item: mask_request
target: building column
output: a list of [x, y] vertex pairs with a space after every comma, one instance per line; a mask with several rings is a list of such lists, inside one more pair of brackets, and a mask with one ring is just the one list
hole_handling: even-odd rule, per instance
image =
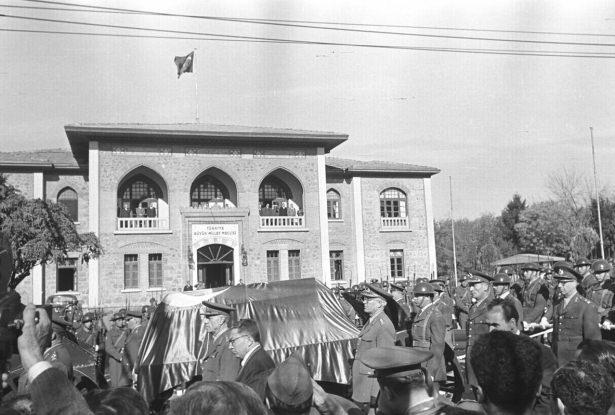
[[[44, 304], [45, 300], [45, 289], [44, 266], [39, 264], [33, 267], [31, 271], [32, 285], [32, 302], [35, 304]], [[45, 200], [44, 189], [44, 179], [43, 172], [33, 172], [33, 198]]]
[[329, 258], [329, 235], [327, 209], [327, 203], [326, 194], [327, 190], [325, 156], [325, 152], [323, 147], [318, 147], [317, 152], [318, 191], [318, 196], [320, 227], [321, 251], [321, 264], [322, 282], [328, 286], [330, 286], [331, 280]]
[[431, 178], [423, 178], [424, 190], [424, 198], [426, 218], [427, 241], [428, 247], [428, 256], [430, 275], [434, 275], [430, 278], [437, 278], [437, 265], [435, 245], [435, 237], [433, 213], [431, 183]]
[[[89, 231], [99, 237], [99, 223], [100, 219], [99, 198], [100, 185], [99, 178], [99, 141], [89, 141], [89, 148], [88, 176], [89, 180]], [[88, 307], [97, 307], [99, 304], [99, 259], [90, 259], [88, 262]]]
[[353, 177], [352, 182], [354, 217], [355, 222], [354, 226], [355, 232], [356, 261], [357, 267], [357, 281], [352, 282], [357, 284], [366, 281], [365, 270], [365, 255], [364, 246], [362, 198], [361, 183], [361, 177]]

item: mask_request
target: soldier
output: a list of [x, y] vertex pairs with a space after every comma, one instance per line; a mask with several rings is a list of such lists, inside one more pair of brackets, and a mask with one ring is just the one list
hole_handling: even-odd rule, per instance
[[582, 276], [582, 280], [580, 284], [582, 290], [586, 290], [590, 287], [596, 284], [596, 281], [591, 271], [591, 263], [588, 259], [584, 258], [580, 258], [574, 265], [574, 269]]
[[472, 297], [475, 301], [469, 310], [468, 319], [466, 330], [467, 335], [466, 358], [466, 374], [469, 386], [478, 386], [470, 365], [469, 358], [472, 346], [477, 339], [479, 335], [489, 332], [489, 326], [486, 321], [487, 311], [487, 305], [493, 300], [493, 290], [490, 284], [493, 278], [487, 274], [477, 271], [471, 271], [469, 275], [468, 283]]
[[534, 323], [540, 323], [541, 319], [545, 313], [548, 306], [549, 291], [545, 283], [540, 277], [539, 273], [541, 269], [539, 265], [530, 263], [523, 266], [522, 270], [525, 281], [525, 286], [523, 290], [523, 315], [524, 326]]
[[578, 344], [585, 339], [601, 340], [601, 334], [599, 328], [599, 318], [595, 305], [578, 294], [577, 289], [578, 282], [583, 278], [574, 269], [565, 266], [555, 267], [556, 273], [554, 277], [558, 280], [558, 286], [563, 297], [554, 305], [553, 318], [552, 349], [557, 358], [560, 367], [575, 359], [575, 354]]
[[521, 302], [511, 293], [510, 288], [511, 281], [509, 275], [504, 273], [497, 273], [494, 277], [493, 283], [493, 287], [495, 298], [508, 299], [514, 304], [518, 314], [518, 318], [516, 321], [520, 330], [524, 329], [523, 328], [523, 308]]
[[469, 309], [472, 303], [472, 297], [469, 289], [467, 285], [467, 278], [465, 274], [461, 274], [459, 278], [460, 285], [456, 287], [454, 296], [455, 310], [456, 318], [461, 328], [465, 329], [467, 322], [467, 320]]
[[452, 344], [452, 335], [451, 330], [456, 329], [456, 323], [454, 320], [454, 301], [449, 295], [446, 289], [446, 282], [441, 279], [434, 279], [429, 281], [435, 292], [434, 301], [435, 305], [439, 310], [444, 318], [446, 327], [446, 341], [450, 344]]
[[205, 330], [211, 337], [211, 342], [201, 364], [202, 372], [202, 377], [204, 381], [234, 381], [238, 375], [241, 361], [233, 354], [229, 348], [229, 338], [230, 330], [228, 329], [231, 313], [236, 310], [231, 307], [221, 304], [203, 301], [204, 309], [201, 314], [205, 321]]
[[614, 303], [614, 295], [610, 281], [609, 276], [611, 269], [610, 264], [604, 260], [598, 260], [593, 263], [591, 267], [596, 283], [592, 286], [586, 287], [586, 298], [593, 302], [597, 306], [597, 310], [601, 319], [601, 322], [606, 318], [613, 307]]
[[398, 315], [398, 321], [400, 326], [407, 330], [411, 330], [412, 322], [414, 316], [413, 314], [412, 305], [409, 305], [405, 293], [405, 289], [402, 285], [395, 283], [390, 283], [390, 289], [391, 295], [398, 305], [403, 312], [404, 315]]
[[412, 327], [412, 335], [413, 347], [428, 350], [434, 355], [427, 363], [427, 368], [432, 375], [435, 381], [440, 382], [446, 381], [446, 370], [444, 356], [446, 325], [445, 318], [434, 301], [435, 291], [431, 284], [423, 283], [419, 283], [414, 287], [413, 294], [413, 302], [420, 311], [416, 317]]
[[94, 313], [88, 312], [82, 318], [82, 324], [75, 334], [76, 337], [79, 342], [88, 346], [92, 348], [96, 351], [98, 351], [100, 341], [99, 336], [99, 331], [94, 325]]
[[105, 341], [105, 351], [108, 357], [109, 374], [111, 387], [118, 387], [130, 385], [127, 368], [123, 363], [123, 351], [126, 339], [126, 333], [124, 329], [124, 316], [118, 312], [111, 317], [111, 326], [109, 327]]
[[123, 351], [122, 362], [131, 376], [133, 382], [136, 382], [138, 355], [139, 350], [145, 331], [145, 326], [142, 325], [142, 316], [141, 311], [129, 310], [126, 314], [126, 326], [129, 331], [128, 336], [127, 334]]
[[377, 347], [386, 347], [393, 346], [395, 341], [395, 329], [389, 317], [385, 314], [384, 309], [387, 303], [381, 291], [369, 284], [365, 284], [365, 288], [362, 293], [365, 311], [370, 317], [368, 321], [362, 329], [359, 336], [355, 358], [352, 368], [352, 389], [353, 387], [352, 399], [367, 413], [370, 409], [374, 407], [379, 390], [377, 381], [372, 377], [370, 369], [361, 362], [361, 356], [370, 349]]

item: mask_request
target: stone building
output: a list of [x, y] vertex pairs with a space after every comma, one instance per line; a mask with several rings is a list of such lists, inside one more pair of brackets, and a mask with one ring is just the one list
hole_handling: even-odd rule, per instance
[[328, 285], [353, 284], [372, 279], [410, 279], [416, 276], [436, 275], [436, 265], [430, 179], [439, 169], [400, 163], [355, 161], [331, 157], [326, 154], [348, 139], [348, 135], [314, 131], [194, 124], [153, 125], [133, 124], [78, 124], [64, 126], [71, 150], [0, 153], [0, 169], [25, 196], [62, 202], [72, 214], [80, 232], [96, 232], [105, 252], [100, 258], [83, 264], [73, 258], [62, 264], [39, 265], [18, 288], [25, 301], [43, 302], [46, 297], [57, 292], [75, 292], [83, 303], [92, 307], [143, 303], [170, 290], [180, 290], [187, 283], [209, 288], [230, 284], [263, 282], [296, 278], [316, 278]]

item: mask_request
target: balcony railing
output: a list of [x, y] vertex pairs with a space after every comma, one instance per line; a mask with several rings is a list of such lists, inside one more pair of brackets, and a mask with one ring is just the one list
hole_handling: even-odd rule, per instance
[[302, 229], [305, 227], [304, 216], [260, 216], [260, 227], [266, 229]]
[[124, 232], [153, 232], [159, 230], [168, 230], [168, 218], [146, 217], [141, 217], [139, 218], [117, 218], [117, 231]]
[[381, 227], [384, 229], [408, 229], [408, 217], [381, 217]]

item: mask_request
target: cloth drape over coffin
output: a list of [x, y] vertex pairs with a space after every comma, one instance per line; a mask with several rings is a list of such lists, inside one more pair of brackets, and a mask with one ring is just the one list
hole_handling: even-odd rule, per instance
[[141, 345], [138, 364], [139, 382], [138, 388], [147, 401], [151, 401], [160, 393], [191, 379], [200, 372], [199, 360], [205, 355], [206, 342], [202, 337], [203, 320], [200, 315], [201, 301], [206, 300], [222, 303], [236, 307], [237, 311], [236, 319], [251, 318], [257, 322], [263, 347], [278, 364], [292, 354], [301, 356], [314, 379], [329, 382], [350, 383], [351, 362], [359, 331], [346, 316], [336, 297], [325, 285], [314, 279], [303, 279], [267, 283], [235, 286], [212, 290], [199, 290], [185, 293], [177, 292], [168, 294], [157, 308], [148, 325]]

